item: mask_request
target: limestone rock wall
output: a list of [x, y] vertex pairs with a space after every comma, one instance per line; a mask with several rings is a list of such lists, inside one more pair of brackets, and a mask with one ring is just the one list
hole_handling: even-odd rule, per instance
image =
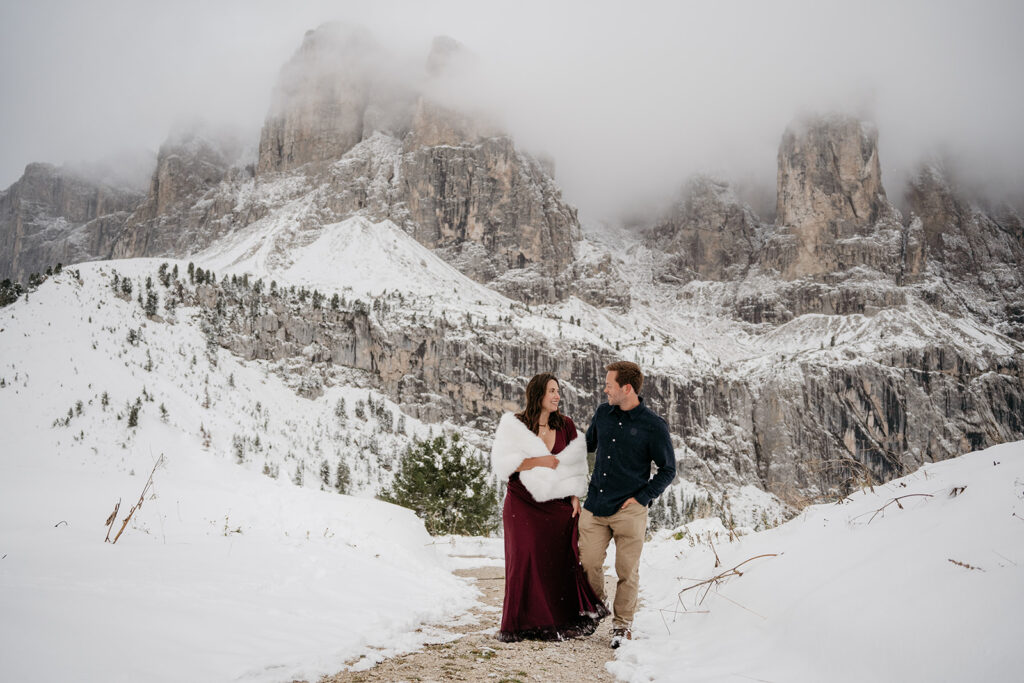
[[674, 256], [660, 268], [658, 277], [664, 281], [685, 282], [692, 279], [711, 280], [735, 279], [743, 276], [761, 252], [763, 239], [760, 221], [753, 211], [741, 204], [726, 183], [706, 177], [698, 177], [689, 182], [681, 199], [672, 210], [667, 218], [653, 228], [647, 241], [652, 247]]
[[1000, 212], [983, 210], [978, 204], [963, 196], [940, 168], [932, 166], [923, 169], [909, 186], [907, 196], [912, 212], [920, 223], [929, 262], [936, 273], [958, 285], [959, 294], [969, 309], [1017, 339], [1024, 339], [1024, 222], [1016, 211], [1006, 208]]
[[112, 248], [112, 258], [127, 258], [143, 256], [184, 256], [198, 251], [237, 226], [259, 217], [243, 210], [239, 213], [239, 195], [243, 194], [241, 186], [252, 178], [252, 169], [237, 166], [243, 148], [237, 140], [208, 137], [196, 128], [173, 134], [161, 147], [146, 198], [126, 221]]
[[30, 164], [20, 179], [0, 195], [0, 278], [24, 282], [32, 272], [42, 272], [58, 263], [67, 264], [109, 257], [112, 245], [128, 215], [143, 198], [138, 192], [124, 188], [117, 188], [95, 182], [49, 164]]
[[[654, 409], [665, 417], [677, 441], [681, 476], [698, 482], [760, 485], [796, 505], [826, 493], [843, 493], [862, 483], [883, 482], [931, 462], [1024, 436], [1024, 349], [1009, 342], [1004, 351], [968, 350], [945, 339], [911, 348], [888, 347], [866, 356], [848, 348], [812, 355], [781, 356], [764, 365], [709, 368], [691, 377], [653, 372], [646, 379], [643, 394]], [[200, 287], [190, 298], [204, 307], [216, 343], [245, 358], [300, 361], [326, 384], [334, 374], [355, 371], [402, 405], [404, 411], [430, 421], [447, 419], [490, 430], [501, 412], [517, 407], [526, 379], [543, 367], [563, 378], [564, 411], [584, 423], [600, 400], [605, 364], [618, 358], [612, 349], [593, 344], [563, 344], [505, 324], [464, 324], [444, 319], [417, 319], [394, 297], [372, 302], [348, 301], [338, 311], [315, 307], [290, 295], [269, 296], [234, 286]]]
[[272, 95], [272, 102], [260, 136], [257, 172], [262, 173], [292, 170], [307, 164], [337, 160], [375, 130], [385, 130], [401, 135], [408, 128], [407, 113], [402, 111], [403, 94], [387, 68], [387, 55], [377, 42], [365, 29], [336, 23], [326, 25], [307, 33], [298, 51], [282, 69]]

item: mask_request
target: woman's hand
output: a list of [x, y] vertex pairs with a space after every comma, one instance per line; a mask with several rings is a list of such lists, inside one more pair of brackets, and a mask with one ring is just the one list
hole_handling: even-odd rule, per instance
[[580, 515], [581, 507], [579, 498], [576, 496], [571, 496], [572, 513], [572, 517], [576, 517]]
[[559, 461], [557, 457], [553, 455], [540, 456], [542, 457], [532, 458], [535, 462], [533, 467], [547, 467], [555, 470], [558, 467]]
[[525, 458], [520, 466], [516, 470], [516, 472], [521, 472], [532, 469], [536, 467], [545, 467], [553, 469], [557, 468], [559, 461], [557, 457], [553, 455], [545, 455], [547, 456]]

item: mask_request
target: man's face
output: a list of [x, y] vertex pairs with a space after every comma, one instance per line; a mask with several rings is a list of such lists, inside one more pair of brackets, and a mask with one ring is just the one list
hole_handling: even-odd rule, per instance
[[627, 389], [630, 389], [629, 385], [623, 387], [618, 384], [616, 370], [607, 372], [604, 392], [607, 397], [609, 405], [614, 406], [618, 406], [627, 396]]

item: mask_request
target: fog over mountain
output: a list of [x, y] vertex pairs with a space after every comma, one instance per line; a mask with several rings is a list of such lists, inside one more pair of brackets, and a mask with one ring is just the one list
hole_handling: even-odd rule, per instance
[[80, 163], [152, 153], [180, 121], [198, 118], [234, 128], [255, 146], [277, 74], [303, 31], [337, 20], [365, 26], [390, 54], [388, 68], [415, 77], [435, 35], [451, 35], [476, 55], [462, 84], [446, 95], [489, 112], [526, 148], [555, 159], [558, 181], [584, 218], [609, 219], [664, 203], [693, 172], [712, 172], [730, 178], [764, 216], [774, 201], [776, 154], [782, 130], [801, 114], [840, 110], [877, 123], [883, 176], [890, 196], [899, 203], [903, 178], [923, 159], [940, 159], [993, 198], [1019, 200], [1024, 191], [1024, 95], [1016, 84], [1024, 50], [1015, 34], [1024, 19], [1024, 6], [1014, 2], [866, 2], [855, 4], [801, 2], [633, 3], [627, 11], [618, 3], [311, 2], [294, 5], [260, 2], [150, 4], [111, 0], [6, 3], [0, 10], [0, 128], [6, 136], [0, 159], [0, 188], [15, 182], [28, 162]]

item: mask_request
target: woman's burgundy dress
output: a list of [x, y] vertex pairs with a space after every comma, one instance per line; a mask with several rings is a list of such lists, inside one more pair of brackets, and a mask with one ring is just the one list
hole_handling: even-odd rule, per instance
[[[505, 593], [502, 622], [497, 638], [505, 643], [526, 639], [559, 640], [592, 634], [601, 619], [609, 614], [608, 609], [595, 595], [586, 578], [579, 559], [578, 542], [578, 517], [573, 517], [570, 499], [566, 498], [537, 503], [521, 482], [517, 472], [509, 478], [503, 513], [505, 560]], [[551, 452], [557, 456], [576, 435], [575, 425], [563, 416], [563, 427], [556, 432], [556, 439]]]

